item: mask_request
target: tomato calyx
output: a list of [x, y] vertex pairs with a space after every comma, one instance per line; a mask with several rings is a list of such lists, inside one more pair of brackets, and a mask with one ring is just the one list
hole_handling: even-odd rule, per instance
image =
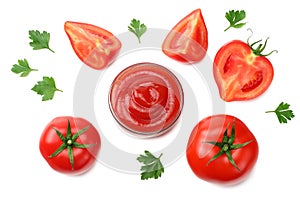
[[223, 137], [221, 142], [209, 141], [204, 141], [204, 143], [206, 143], [211, 144], [220, 148], [220, 151], [216, 154], [208, 161], [206, 165], [208, 166], [209, 164], [224, 154], [226, 155], [230, 163], [239, 171], [240, 171], [239, 167], [237, 165], [234, 160], [232, 156], [231, 151], [234, 150], [241, 148], [249, 144], [255, 140], [251, 140], [247, 142], [239, 144], [233, 144], [235, 139], [235, 120], [234, 118], [231, 130], [231, 134], [232, 135], [228, 136], [228, 129], [230, 125], [230, 122], [228, 125], [225, 130], [223, 134]]
[[[249, 41], [253, 34], [253, 31], [250, 29], [247, 30], [251, 31], [251, 35], [248, 37], [247, 42], [248, 46], [252, 49], [251, 50], [253, 53], [254, 54], [258, 56], [263, 56], [265, 57], [270, 55], [275, 52], [275, 53], [279, 53], [278, 52], [277, 50], [273, 50], [270, 52], [266, 54], [261, 53], [265, 50], [268, 40], [269, 40], [269, 36], [262, 45], [262, 43], [259, 42], [262, 42], [262, 39], [258, 40], [259, 41], [253, 42], [251, 45]], [[256, 48], [254, 47], [257, 43], [259, 45]]]
[[72, 166], [72, 170], [74, 170], [74, 161], [73, 148], [88, 148], [95, 145], [96, 144], [83, 144], [76, 142], [77, 138], [88, 130], [90, 126], [89, 125], [75, 133], [76, 134], [72, 134], [71, 129], [71, 127], [69, 119], [68, 120], [68, 125], [67, 130], [66, 137], [59, 131], [53, 127], [53, 128], [60, 139], [61, 139], [62, 143], [56, 150], [56, 151], [49, 156], [49, 158], [52, 158], [56, 156], [62, 152], [63, 150], [67, 149], [70, 162], [71, 166]]

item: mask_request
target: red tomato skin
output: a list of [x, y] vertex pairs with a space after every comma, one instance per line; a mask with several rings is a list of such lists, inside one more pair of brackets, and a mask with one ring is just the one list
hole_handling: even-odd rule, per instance
[[[188, 142], [186, 153], [188, 164], [196, 176], [205, 181], [225, 185], [234, 185], [242, 182], [247, 178], [257, 162], [259, 150], [257, 141], [246, 125], [239, 119], [233, 116], [220, 114], [218, 115], [210, 116], [200, 121], [193, 129]], [[210, 144], [204, 143], [206, 141], [216, 141], [221, 142], [225, 130], [229, 123], [233, 123], [234, 118], [236, 122], [235, 129], [236, 127], [234, 144], [241, 144], [252, 140], [254, 141], [241, 148], [234, 150], [230, 150], [233, 158], [240, 170], [239, 172], [229, 161], [225, 154], [222, 155], [207, 165], [210, 159], [220, 151], [220, 148]], [[231, 130], [231, 125], [228, 132], [228, 136], [230, 136]]]
[[179, 21], [172, 29], [168, 34], [164, 40], [162, 46], [162, 51], [169, 57], [180, 62], [187, 63], [195, 63], [201, 61], [205, 57], [208, 46], [208, 33], [206, 25], [202, 14], [201, 9], [196, 9], [186, 16]]
[[[39, 148], [41, 153], [44, 158], [53, 169], [58, 172], [71, 175], [77, 175], [82, 174], [86, 172], [93, 166], [95, 162], [101, 146], [101, 142], [99, 134], [95, 127], [91, 123], [86, 120], [82, 118], [67, 116], [63, 116], [54, 118], [45, 128], [40, 138]], [[74, 171], [72, 168], [68, 154], [67, 149], [64, 149], [61, 153], [54, 157], [50, 158], [49, 156], [58, 149], [62, 142], [56, 133], [54, 128], [61, 132], [65, 137], [67, 130], [68, 119], [70, 120], [71, 130], [72, 134], [73, 134], [86, 127], [89, 126], [88, 130], [75, 141], [82, 144], [95, 144], [94, 146], [87, 148], [73, 148], [74, 162]]]
[[[238, 40], [233, 40], [220, 48], [216, 55], [214, 59], [214, 63], [213, 72], [216, 83], [219, 89], [220, 96], [223, 100], [227, 102], [236, 101], [240, 101], [253, 99], [263, 94], [269, 87], [273, 79], [274, 74], [274, 70], [271, 62], [264, 56], [258, 56], [254, 54], [248, 44], [242, 41]], [[256, 75], [257, 73], [261, 75], [260, 83], [257, 83], [253, 89], [243, 90], [246, 84], [251, 85], [251, 81], [257, 79]]]
[[64, 25], [64, 29], [70, 41], [72, 47], [75, 53], [80, 60], [88, 66], [96, 70], [100, 70], [110, 65], [114, 61], [118, 54], [122, 46], [122, 44], [120, 40], [110, 32], [100, 27], [91, 24], [78, 22], [66, 21]]

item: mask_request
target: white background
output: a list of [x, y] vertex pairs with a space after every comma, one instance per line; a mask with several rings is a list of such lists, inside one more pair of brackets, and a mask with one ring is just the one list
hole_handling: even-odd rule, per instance
[[[1, 85], [1, 97], [0, 110], [1, 114], [0, 149], [0, 199], [75, 199], [104, 198], [115, 199], [192, 198], [199, 199], [208, 198], [212, 199], [227, 198], [260, 199], [271, 198], [299, 199], [298, 182], [300, 178], [299, 149], [300, 134], [298, 125], [299, 105], [299, 78], [296, 69], [298, 69], [299, 23], [300, 16], [296, 1], [288, 0], [282, 2], [255, 0], [245, 2], [240, 0], [200, 1], [175, 0], [152, 1], [131, 0], [123, 1], [112, 0], [108, 1], [40, 1], [29, 0], [25, 1], [1, 1], [0, 9], [1, 29], [0, 33], [1, 55], [0, 79]], [[41, 156], [38, 149], [39, 137], [47, 123], [55, 117], [73, 114], [73, 91], [77, 76], [82, 64], [73, 52], [63, 27], [66, 20], [86, 22], [100, 26], [117, 35], [127, 31], [127, 26], [133, 17], [139, 19], [151, 28], [171, 29], [178, 21], [196, 8], [201, 8], [209, 33], [209, 44], [208, 55], [213, 58], [218, 49], [227, 42], [233, 39], [246, 40], [249, 35], [247, 28], [251, 28], [254, 32], [253, 39], [264, 39], [270, 36], [269, 44], [266, 51], [277, 49], [279, 53], [269, 57], [274, 66], [275, 73], [273, 82], [267, 92], [255, 100], [244, 102], [232, 102], [226, 104], [226, 113], [234, 115], [244, 121], [257, 138], [260, 148], [259, 159], [251, 176], [244, 183], [231, 187], [225, 187], [205, 182], [195, 176], [190, 169], [184, 155], [173, 165], [166, 168], [162, 178], [155, 180], [141, 181], [139, 175], [121, 173], [97, 163], [87, 174], [74, 177], [60, 174], [52, 170]], [[54, 77], [58, 88], [65, 92], [56, 94], [52, 101], [42, 102], [40, 97], [29, 89], [45, 75]], [[45, 30], [51, 33], [50, 45], [55, 54], [47, 50], [33, 51], [29, 45], [28, 30]], [[224, 15], [230, 9], [245, 9], [247, 14], [247, 26], [240, 30], [232, 29], [224, 33], [223, 31], [228, 25]], [[290, 103], [296, 117], [287, 124], [279, 124], [275, 115], [263, 113], [267, 110], [275, 109], [281, 101]], [[21, 78], [11, 72], [11, 66], [24, 57], [28, 60], [32, 68], [38, 68], [39, 72], [32, 72], [27, 78]]]

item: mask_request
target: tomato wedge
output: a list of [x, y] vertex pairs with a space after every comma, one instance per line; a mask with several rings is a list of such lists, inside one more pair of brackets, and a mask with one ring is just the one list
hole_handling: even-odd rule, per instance
[[76, 22], [67, 21], [64, 25], [64, 28], [71, 43], [72, 47], [79, 59], [83, 62], [88, 66], [94, 69], [100, 70], [108, 66], [112, 63], [119, 52], [122, 45], [118, 38], [108, 31], [104, 29], [91, 24]]
[[162, 46], [162, 50], [165, 54], [171, 58], [181, 62], [188, 63], [195, 63], [200, 61], [205, 57], [208, 46], [208, 34], [204, 19], [202, 13], [200, 9], [196, 9], [177, 23], [173, 28], [168, 34], [164, 40]]
[[273, 67], [271, 62], [265, 57], [275, 51], [263, 56], [262, 52], [265, 48], [267, 41], [266, 39], [265, 44], [259, 44], [255, 50], [252, 46], [256, 44], [261, 41], [256, 42], [251, 45], [239, 40], [233, 40], [220, 48], [215, 57], [214, 61], [214, 65], [213, 69], [214, 77], [219, 89], [220, 96], [224, 101], [231, 102], [229, 101], [247, 100], [255, 98], [259, 96], [266, 91], [269, 87], [273, 79], [274, 73]]

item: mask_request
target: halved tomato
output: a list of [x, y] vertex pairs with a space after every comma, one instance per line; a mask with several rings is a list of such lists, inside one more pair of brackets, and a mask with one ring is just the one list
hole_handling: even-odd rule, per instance
[[113, 62], [119, 51], [122, 45], [118, 38], [116, 37], [110, 32], [104, 29], [94, 25], [85, 23], [67, 21], [64, 25], [65, 32], [66, 32], [73, 48], [76, 54], [80, 60], [90, 67], [97, 70], [102, 69], [108, 66]]
[[266, 57], [266, 56], [271, 54], [263, 55], [262, 52], [265, 48], [267, 40], [264, 45], [260, 44], [255, 50], [252, 46], [256, 44], [260, 41], [254, 43], [251, 45], [239, 40], [233, 40], [220, 48], [215, 57], [213, 71], [215, 80], [218, 86], [220, 95], [223, 100], [228, 102], [232, 101], [243, 100], [247, 100], [252, 99], [257, 97], [266, 91], [270, 85], [273, 79], [274, 72], [272, 64]]
[[173, 28], [168, 34], [165, 39], [162, 45], [162, 50], [166, 55], [175, 60], [187, 63], [193, 63], [201, 61], [205, 57], [208, 46], [208, 34], [204, 19], [202, 13], [200, 9], [196, 9], [177, 23]]

